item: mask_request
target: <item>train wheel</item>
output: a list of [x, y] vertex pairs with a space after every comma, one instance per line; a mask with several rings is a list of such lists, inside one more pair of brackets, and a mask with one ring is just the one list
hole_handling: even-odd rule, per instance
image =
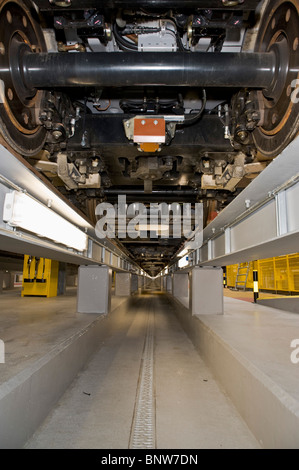
[[34, 90], [28, 91], [12, 77], [11, 71], [16, 67], [20, 67], [19, 60], [19, 51], [24, 47], [29, 48], [33, 52], [41, 52], [46, 51], [45, 43], [37, 12], [29, 1], [5, 0], [0, 2], [0, 133], [8, 144], [16, 151], [25, 156], [31, 156], [37, 153], [42, 147], [45, 141], [46, 131], [38, 122], [38, 112], [43, 92]]
[[259, 52], [264, 52], [272, 50], [279, 54], [279, 64], [278, 79], [272, 88], [271, 93], [259, 92], [264, 114], [262, 125], [255, 129], [253, 136], [257, 149], [263, 157], [271, 158], [277, 156], [292, 140], [299, 131], [299, 101], [296, 89], [299, 84], [298, 75], [299, 57], [299, 0], [293, 0], [270, 0], [262, 13], [255, 42], [254, 51]]

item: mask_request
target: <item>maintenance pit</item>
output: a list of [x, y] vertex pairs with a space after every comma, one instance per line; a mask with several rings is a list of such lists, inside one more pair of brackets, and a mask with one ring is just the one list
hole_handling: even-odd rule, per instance
[[143, 449], [298, 448], [299, 278], [299, 220], [297, 211], [299, 191], [299, 99], [299, 1], [163, 0], [109, 0], [105, 6], [99, 1], [0, 0], [0, 448]]

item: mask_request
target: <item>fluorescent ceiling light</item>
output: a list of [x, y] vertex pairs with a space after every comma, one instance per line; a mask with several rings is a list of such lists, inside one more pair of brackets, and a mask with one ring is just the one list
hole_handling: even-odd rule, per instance
[[17, 191], [13, 191], [5, 195], [3, 220], [13, 227], [19, 227], [27, 231], [46, 238], [75, 249], [81, 252], [87, 249], [87, 235], [75, 226], [49, 208], [35, 200], [27, 194]]
[[187, 254], [189, 250], [188, 249], [184, 249], [176, 255], [178, 256], [176, 257], [180, 257], [179, 258], [186, 255]]
[[169, 225], [164, 224], [138, 224], [135, 226], [135, 230], [138, 231], [144, 231], [163, 232], [168, 232], [169, 230]]
[[185, 267], [189, 265], [188, 256], [185, 256], [179, 260], [178, 263], [178, 267], [181, 268]]

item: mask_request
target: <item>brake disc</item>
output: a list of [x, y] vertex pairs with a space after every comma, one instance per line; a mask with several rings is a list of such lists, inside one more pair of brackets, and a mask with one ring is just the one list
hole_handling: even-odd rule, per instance
[[288, 1], [278, 0], [270, 0], [263, 12], [259, 24], [254, 48], [255, 52], [266, 52], [274, 49], [279, 55], [279, 66], [276, 76], [276, 81], [272, 87], [273, 93], [259, 92], [260, 101], [264, 110], [264, 116], [262, 124], [253, 131], [253, 138], [259, 152], [264, 156], [271, 158], [277, 156], [292, 140], [298, 132], [299, 126], [299, 105], [294, 98], [294, 89], [297, 85], [299, 58], [299, 0]]
[[12, 75], [12, 70], [16, 67], [20, 67], [18, 54], [23, 45], [35, 53], [47, 51], [37, 12], [31, 3], [26, 0], [22, 1], [17, 0], [11, 1], [5, 0], [0, 2], [0, 126], [0, 132], [7, 143], [16, 151], [25, 156], [31, 156], [37, 153], [43, 146], [47, 131], [39, 124], [38, 115], [43, 92], [34, 90], [28, 92]]

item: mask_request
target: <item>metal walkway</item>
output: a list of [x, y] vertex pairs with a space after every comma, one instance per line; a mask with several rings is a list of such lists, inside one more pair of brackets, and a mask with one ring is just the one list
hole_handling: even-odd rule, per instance
[[173, 307], [166, 295], [158, 293], [132, 297], [129, 306], [124, 304], [114, 311], [107, 320], [108, 333], [97, 352], [83, 372], [80, 373], [42, 425], [25, 447], [33, 449], [42, 448], [87, 448], [110, 449], [146, 448], [169, 449], [233, 448], [259, 448], [259, 445], [229, 399], [219, 387], [182, 328], [173, 311]]

